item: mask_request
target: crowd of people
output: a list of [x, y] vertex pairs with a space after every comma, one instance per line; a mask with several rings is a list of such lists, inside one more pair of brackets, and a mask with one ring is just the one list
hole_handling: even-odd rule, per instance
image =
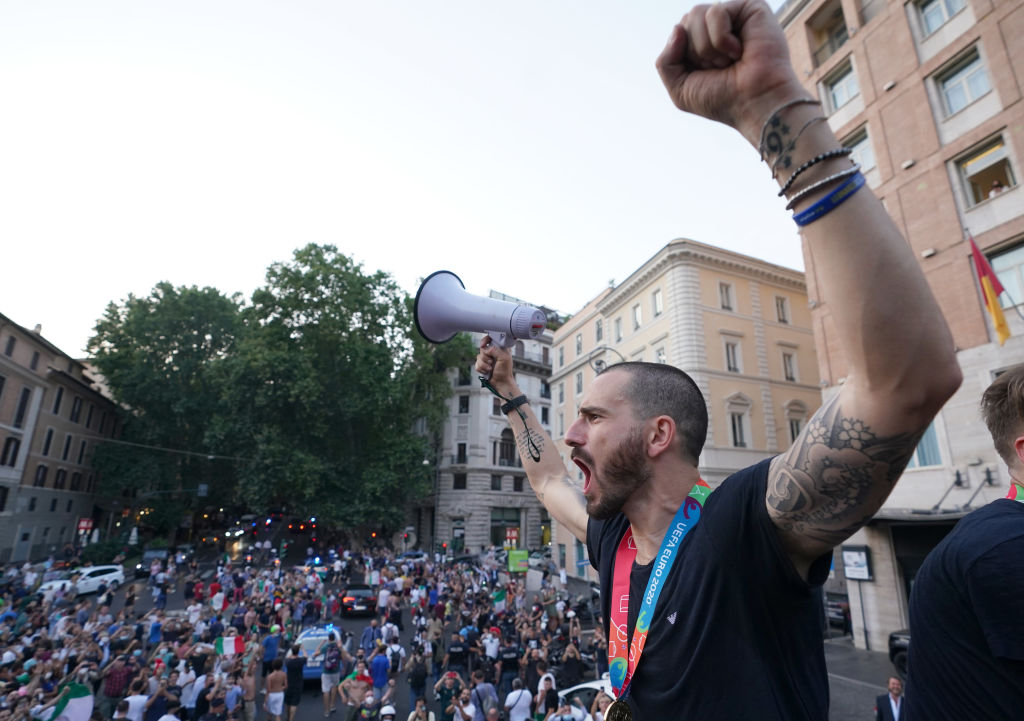
[[[31, 565], [11, 566], [4, 575], [0, 598], [0, 721], [55, 718], [72, 688], [86, 688], [93, 697], [92, 721], [126, 718], [130, 721], [292, 721], [304, 697], [304, 672], [307, 662], [319, 666], [323, 716], [339, 715], [340, 721], [369, 720], [463, 721], [596, 719], [610, 700], [599, 696], [591, 708], [560, 705], [556, 691], [608, 670], [601, 624], [585, 638], [580, 620], [558, 588], [558, 576], [547, 576], [541, 592], [527, 595], [524, 584], [502, 572], [496, 563], [454, 564], [439, 559], [401, 560], [386, 550], [355, 554], [337, 549], [319, 570], [307, 565], [287, 570], [272, 554], [262, 554], [239, 566], [225, 560], [201, 575], [197, 564], [172, 557], [152, 564], [147, 582], [129, 583], [122, 594], [103, 587], [95, 597], [76, 598], [60, 589], [40, 593], [41, 574]], [[347, 586], [366, 583], [375, 590], [376, 613], [357, 637], [336, 626]], [[318, 644], [299, 643], [304, 628], [322, 632]], [[137, 610], [138, 594], [152, 593], [152, 609]]]

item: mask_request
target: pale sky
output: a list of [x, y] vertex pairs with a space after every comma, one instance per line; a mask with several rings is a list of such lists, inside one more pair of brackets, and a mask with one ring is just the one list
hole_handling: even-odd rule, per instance
[[620, 281], [672, 239], [682, 236], [802, 269], [799, 238], [766, 167], [736, 131], [681, 114], [668, 100], [653, 65], [670, 31], [692, 1], [528, 0], [510, 4], [474, 0], [270, 1], [7, 0], [0, 8], [0, 311], [26, 327], [42, 324], [45, 338], [78, 357], [108, 301], [146, 294], [161, 280], [249, 294], [264, 281], [265, 268], [308, 242], [332, 243], [370, 270], [386, 270], [412, 295], [420, 278], [442, 267], [459, 275], [470, 292], [500, 291], [572, 314], [613, 280]]

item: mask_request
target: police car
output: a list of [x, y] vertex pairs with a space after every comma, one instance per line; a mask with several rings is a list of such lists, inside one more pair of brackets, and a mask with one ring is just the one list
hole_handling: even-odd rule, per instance
[[304, 680], [319, 679], [322, 673], [322, 667], [324, 660], [324, 655], [322, 651], [319, 655], [314, 655], [322, 643], [328, 642], [330, 633], [334, 633], [336, 638], [341, 638], [341, 629], [336, 628], [332, 624], [307, 628], [298, 635], [296, 642], [301, 646], [301, 654], [308, 659], [303, 670]]

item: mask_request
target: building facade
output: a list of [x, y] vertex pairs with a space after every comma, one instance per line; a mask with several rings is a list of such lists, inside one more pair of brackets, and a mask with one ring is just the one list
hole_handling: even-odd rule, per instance
[[[1024, 361], [1024, 323], [1014, 304], [1024, 301], [1024, 191], [1020, 187], [1024, 124], [1021, 82], [1024, 76], [1024, 2], [1017, 0], [792, 0], [778, 11], [797, 72], [809, 92], [821, 99], [827, 121], [864, 170], [869, 183], [912, 247], [952, 330], [965, 381], [928, 430], [910, 464], [880, 513], [837, 554], [837, 570], [847, 575], [854, 634], [858, 646], [885, 650], [889, 632], [907, 627], [909, 587], [925, 556], [965, 513], [1005, 494], [1009, 479], [978, 413], [981, 391], [1005, 368]], [[807, 274], [819, 368], [826, 398], [837, 391], [847, 372], [831, 329], [826, 288], [817, 288], [813, 258], [808, 258]], [[1012, 336], [1001, 346], [984, 306], [967, 242], [968, 232], [986, 254], [1008, 292], [1001, 297]], [[870, 568], [841, 569], [842, 556], [868, 562]]]
[[[433, 536], [435, 545], [455, 555], [479, 552], [481, 548], [491, 546], [535, 549], [548, 542], [551, 532], [547, 514], [532, 492], [517, 451], [513, 434], [500, 408], [502, 401], [482, 386], [475, 370], [469, 366], [451, 371], [453, 388], [448, 419], [445, 423], [437, 473], [434, 501], [434, 528], [420, 530], [421, 538]], [[511, 348], [516, 378], [544, 429], [550, 433], [551, 395], [549, 377], [551, 372], [550, 351], [553, 332], [546, 330], [536, 339], [520, 340]], [[492, 297], [513, 302], [522, 302], [492, 291]], [[479, 343], [483, 334], [472, 334], [474, 343]]]
[[76, 541], [80, 529], [91, 528], [94, 512], [94, 499], [98, 478], [91, 465], [93, 450], [99, 441], [119, 434], [116, 406], [100, 392], [86, 372], [86, 365], [69, 357], [42, 337], [39, 327], [30, 331], [0, 314], [0, 562], [37, 560], [60, 551], [65, 544]]
[[[687, 372], [702, 390], [709, 410], [708, 435], [699, 464], [702, 476], [713, 488], [732, 473], [786, 449], [821, 403], [817, 365], [803, 273], [691, 240], [675, 239], [622, 282], [601, 292], [554, 333], [552, 382], [553, 435], [573, 478], [582, 483], [582, 474], [569, 460], [569, 450], [563, 439], [589, 386], [604, 367], [620, 361], [642, 361], [671, 364]], [[596, 579], [587, 559], [585, 547], [563, 528], [554, 528], [553, 561], [570, 574]]]

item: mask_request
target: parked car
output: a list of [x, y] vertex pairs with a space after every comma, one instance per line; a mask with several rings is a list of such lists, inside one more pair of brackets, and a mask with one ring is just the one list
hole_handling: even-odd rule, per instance
[[149, 578], [153, 560], [159, 560], [162, 567], [166, 568], [169, 552], [167, 549], [151, 549], [143, 552], [142, 558], [136, 565], [134, 569], [134, 577], [137, 579]]
[[406, 551], [398, 555], [398, 561], [406, 561], [414, 563], [419, 562], [425, 562], [428, 560], [428, 556], [426, 552], [418, 550], [411, 551]]
[[37, 589], [38, 593], [42, 594], [45, 600], [51, 601], [58, 590], [62, 591], [65, 598], [73, 600], [77, 594], [75, 583], [75, 574], [66, 570], [58, 570], [56, 571], [48, 571], [43, 574], [43, 581]]
[[907, 674], [907, 664], [910, 641], [910, 633], [909, 629], [905, 629], [894, 632], [890, 634], [888, 643], [890, 660], [896, 669], [898, 676], [905, 681]]
[[346, 616], [358, 614], [365, 615], [374, 615], [376, 612], [376, 594], [368, 585], [354, 584], [346, 588], [342, 599], [341, 610], [342, 615]]
[[97, 592], [102, 584], [110, 590], [115, 590], [124, 583], [125, 579], [124, 571], [122, 565], [106, 565], [102, 566], [82, 567], [71, 572], [79, 576], [76, 584], [76, 593], [80, 595]]
[[583, 705], [584, 710], [588, 713], [597, 694], [602, 691], [611, 698], [615, 699], [608, 674], [606, 672], [601, 679], [586, 681], [566, 689], [558, 691], [558, 695], [560, 703], [564, 701], [572, 702], [573, 699], [578, 697]]
[[180, 544], [176, 547], [174, 556], [176, 565], [183, 565], [192, 560], [196, 552], [194, 544], [187, 543], [185, 544]]

